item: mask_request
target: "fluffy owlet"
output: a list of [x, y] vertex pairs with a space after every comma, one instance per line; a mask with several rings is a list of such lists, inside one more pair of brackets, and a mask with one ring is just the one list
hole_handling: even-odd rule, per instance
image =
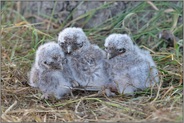
[[49, 42], [40, 46], [36, 52], [36, 55], [35, 62], [32, 67], [30, 74], [30, 85], [34, 87], [38, 87], [42, 92], [44, 97], [47, 98], [48, 98], [49, 95], [53, 95], [58, 99], [59, 99], [65, 94], [70, 93], [71, 83], [71, 76], [68, 70], [69, 69], [66, 63], [66, 59], [65, 56], [60, 47], [57, 43], [53, 42]]
[[109, 82], [106, 71], [104, 70], [104, 66], [105, 52], [102, 50], [96, 45], [91, 45], [87, 37], [81, 28], [77, 28], [73, 27], [71, 28], [67, 28], [63, 30], [63, 31], [59, 33], [58, 42], [58, 43], [62, 48], [66, 54], [68, 60], [68, 64], [72, 72], [72, 74], [74, 78], [78, 83], [80, 87], [82, 87], [87, 90], [93, 90], [97, 91], [101, 89], [105, 85]]
[[153, 85], [157, 82], [159, 81], [158, 74], [158, 70], [157, 72], [156, 66], [151, 56], [148, 51], [143, 50], [138, 48], [138, 46], [134, 45], [130, 37], [126, 34], [112, 34], [106, 38], [105, 43], [104, 45], [108, 60], [106, 61], [109, 63], [110, 67], [107, 69], [111, 78], [113, 82], [112, 86], [116, 87], [118, 92], [120, 93], [129, 94], [133, 94], [134, 91], [138, 89], [144, 89]]
[[58, 44], [62, 47], [63, 51], [67, 54], [75, 54], [77, 51], [77, 53], [83, 51], [81, 50], [87, 49], [90, 45], [90, 43], [87, 37], [81, 28], [71, 27], [69, 28], [67, 28], [60, 32], [58, 38]]

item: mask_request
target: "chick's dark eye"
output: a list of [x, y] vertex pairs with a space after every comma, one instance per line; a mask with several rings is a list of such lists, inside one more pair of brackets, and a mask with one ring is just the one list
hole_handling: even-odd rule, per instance
[[58, 60], [58, 57], [56, 56], [53, 57], [54, 60]]
[[45, 61], [42, 63], [47, 64], [47, 62]]
[[64, 46], [64, 42], [60, 42], [59, 46], [60, 44], [60, 46]]
[[123, 48], [117, 50], [121, 53], [123, 53], [127, 50]]
[[88, 63], [92, 64], [94, 62], [92, 61], [94, 60], [90, 59], [89, 58]]
[[78, 44], [77, 43], [78, 47], [82, 47], [83, 46], [83, 42]]
[[107, 49], [109, 48], [105, 47], [105, 51], [107, 51]]

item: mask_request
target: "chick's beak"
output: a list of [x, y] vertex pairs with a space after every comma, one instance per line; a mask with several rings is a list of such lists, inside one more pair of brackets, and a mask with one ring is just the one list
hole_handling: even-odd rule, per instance
[[71, 53], [71, 46], [68, 46], [67, 49], [67, 53]]
[[63, 66], [64, 65], [60, 64], [60, 69], [63, 70]]
[[111, 54], [109, 53], [107, 53], [107, 59], [110, 59], [111, 58]]

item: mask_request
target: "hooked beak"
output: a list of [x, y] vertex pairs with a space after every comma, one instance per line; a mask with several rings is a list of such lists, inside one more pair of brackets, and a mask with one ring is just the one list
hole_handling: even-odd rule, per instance
[[107, 59], [110, 59], [111, 58], [111, 54], [109, 53], [107, 53]]
[[64, 65], [60, 64], [60, 69], [63, 70], [63, 66]]
[[68, 46], [67, 49], [67, 53], [71, 53], [71, 46]]

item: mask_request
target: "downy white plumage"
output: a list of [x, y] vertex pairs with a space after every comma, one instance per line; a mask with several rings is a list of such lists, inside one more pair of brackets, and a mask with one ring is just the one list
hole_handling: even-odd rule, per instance
[[70, 93], [71, 83], [71, 76], [68, 70], [70, 70], [69, 69], [66, 63], [66, 59], [65, 56], [60, 47], [57, 43], [53, 42], [48, 42], [50, 43], [46, 43], [40, 46], [36, 52], [36, 56], [35, 61], [32, 67], [30, 74], [30, 86], [37, 87], [42, 91], [43, 95], [44, 98], [48, 98], [49, 95], [53, 95], [58, 99], [62, 98], [63, 96], [64, 95]]
[[108, 60], [106, 61], [108, 62], [110, 66], [107, 70], [109, 73], [110, 78], [113, 82], [112, 87], [118, 89], [116, 90], [120, 93], [128, 94], [131, 94], [138, 89], [144, 89], [152, 86], [159, 81], [158, 74], [158, 70], [157, 72], [156, 66], [149, 52], [145, 50], [140, 49], [137, 45], [134, 45], [130, 37], [126, 34], [111, 34], [106, 38], [105, 43], [104, 45]]

